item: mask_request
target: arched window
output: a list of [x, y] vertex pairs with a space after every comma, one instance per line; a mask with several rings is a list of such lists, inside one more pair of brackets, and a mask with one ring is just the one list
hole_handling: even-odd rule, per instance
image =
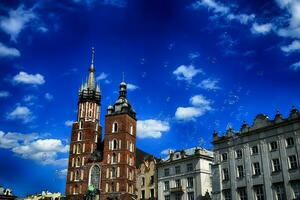
[[79, 122], [79, 129], [82, 129], [82, 124], [83, 124], [81, 119]]
[[133, 135], [133, 127], [134, 126], [130, 125], [130, 134]]
[[118, 123], [116, 122], [114, 122], [112, 128], [112, 132], [114, 133], [118, 132]]
[[80, 178], [80, 171], [78, 170], [76, 170], [75, 175], [75, 181], [78, 181]]
[[114, 150], [118, 149], [118, 143], [116, 139], [115, 138], [112, 142], [113, 144], [112, 149]]
[[81, 144], [77, 144], [77, 154], [83, 153], [82, 152], [82, 148]]
[[111, 184], [111, 192], [115, 192], [116, 190], [115, 189], [115, 185], [113, 181]]
[[78, 133], [77, 141], [81, 141], [82, 139], [82, 132], [80, 130]]
[[90, 180], [89, 185], [93, 185], [95, 187], [93, 188], [100, 189], [100, 167], [98, 165], [94, 165], [91, 169], [90, 173], [90, 177], [89, 180]]
[[112, 163], [114, 163], [112, 164], [117, 163], [117, 155], [114, 153], [113, 152], [112, 159]]
[[116, 168], [114, 167], [112, 167], [111, 172], [112, 179], [113, 178], [115, 178], [117, 174], [116, 172]]
[[80, 161], [81, 161], [80, 157], [77, 157], [76, 160], [76, 167], [79, 167], [80, 165]]

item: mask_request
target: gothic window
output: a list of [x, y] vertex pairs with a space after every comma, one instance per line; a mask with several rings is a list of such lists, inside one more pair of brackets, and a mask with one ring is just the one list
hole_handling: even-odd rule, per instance
[[130, 134], [133, 135], [133, 127], [134, 126], [130, 125]]
[[117, 155], [114, 153], [113, 152], [112, 159], [112, 163], [114, 163], [112, 164], [117, 163]]
[[79, 167], [80, 165], [80, 159], [81, 161], [80, 157], [77, 157], [76, 162], [76, 167]]
[[80, 119], [79, 125], [79, 129], [82, 129], [82, 121]]
[[115, 189], [115, 185], [113, 181], [111, 184], [111, 192], [115, 192], [116, 190]]
[[80, 178], [80, 171], [78, 170], [76, 170], [75, 175], [75, 181], [78, 181]]
[[81, 141], [82, 139], [82, 132], [80, 130], [78, 133], [77, 141]]
[[116, 150], [118, 147], [118, 143], [116, 139], [114, 139], [112, 143], [113, 143], [113, 148], [111, 149]]
[[77, 147], [77, 154], [80, 154], [82, 152], [82, 148], [81, 144], [78, 144]]
[[112, 132], [114, 133], [118, 132], [118, 123], [116, 122], [113, 123]]
[[96, 165], [94, 165], [91, 170], [90, 175], [90, 180], [89, 178], [90, 182], [89, 185], [93, 185], [95, 187], [93, 188], [100, 189], [100, 167]]
[[116, 172], [116, 168], [112, 167], [111, 172], [111, 177], [114, 178], [116, 177], [117, 173]]

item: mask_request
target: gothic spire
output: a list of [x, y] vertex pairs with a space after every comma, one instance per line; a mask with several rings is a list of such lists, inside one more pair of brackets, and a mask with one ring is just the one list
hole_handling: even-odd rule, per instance
[[88, 86], [88, 88], [93, 89], [95, 88], [95, 84], [94, 71], [95, 71], [94, 66], [94, 57], [95, 51], [93, 46], [92, 51], [92, 57], [91, 64], [89, 70]]

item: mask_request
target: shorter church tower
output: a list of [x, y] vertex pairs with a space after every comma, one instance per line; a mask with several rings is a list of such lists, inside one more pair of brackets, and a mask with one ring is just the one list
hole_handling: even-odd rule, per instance
[[83, 200], [90, 186], [94, 187], [96, 191], [100, 191], [101, 180], [100, 178], [101, 170], [100, 166], [93, 163], [102, 160], [101, 145], [101, 138], [102, 128], [99, 123], [101, 94], [99, 86], [95, 84], [94, 71], [95, 71], [94, 64], [94, 50], [92, 50], [92, 61], [89, 70], [89, 76], [87, 81], [79, 88], [79, 94], [77, 120], [73, 124], [70, 145], [66, 191], [66, 196], [68, 200]]
[[103, 155], [104, 155], [102, 166], [102, 189], [100, 199], [116, 199], [127, 200], [135, 198], [135, 191], [136, 179], [135, 174], [136, 166], [135, 168], [136, 158], [136, 114], [126, 97], [127, 89], [126, 83], [124, 81], [120, 83], [119, 97], [113, 106], [108, 107], [105, 119], [105, 134]]

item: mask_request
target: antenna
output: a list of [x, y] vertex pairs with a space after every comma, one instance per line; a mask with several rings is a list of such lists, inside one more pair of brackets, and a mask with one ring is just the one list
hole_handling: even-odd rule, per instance
[[95, 51], [94, 47], [92, 47], [92, 58], [91, 62], [92, 66], [94, 63], [94, 59]]

